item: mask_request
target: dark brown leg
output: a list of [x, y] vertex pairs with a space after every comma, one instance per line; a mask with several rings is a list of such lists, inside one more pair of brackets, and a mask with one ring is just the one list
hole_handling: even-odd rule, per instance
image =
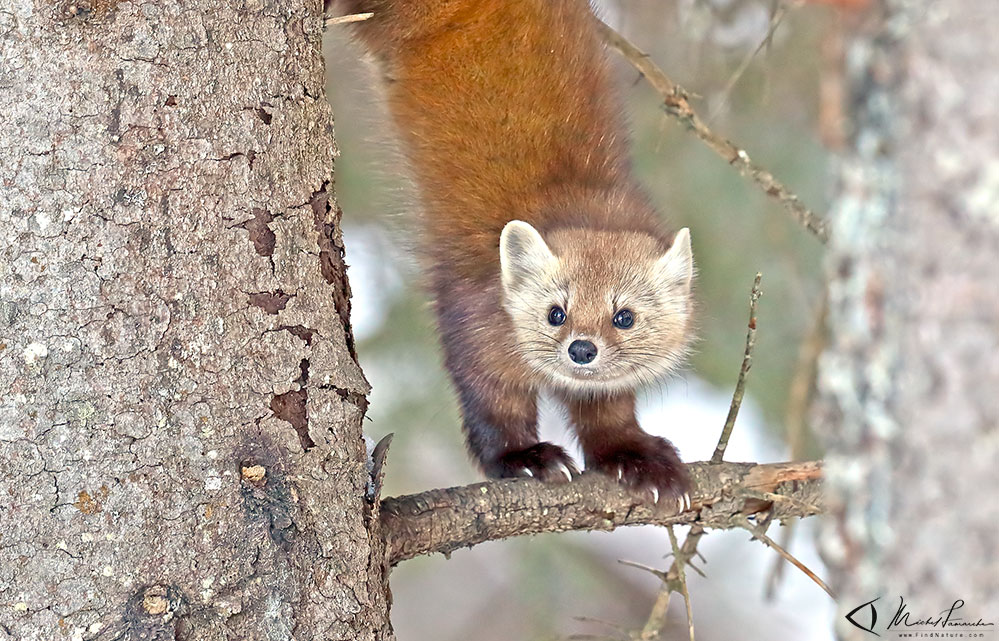
[[578, 473], [575, 464], [562, 448], [548, 442], [539, 442], [537, 434], [537, 418], [536, 393], [532, 390], [503, 385], [496, 381], [488, 382], [478, 378], [474, 387], [457, 380], [463, 415], [463, 424], [469, 449], [487, 475], [494, 478], [527, 476], [550, 482], [565, 482], [571, 480], [571, 475]]

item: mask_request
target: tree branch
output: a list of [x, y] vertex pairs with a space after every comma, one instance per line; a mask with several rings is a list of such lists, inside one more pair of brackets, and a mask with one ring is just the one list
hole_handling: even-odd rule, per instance
[[[678, 575], [675, 588], [680, 592], [684, 599], [688, 627], [689, 641], [695, 641], [694, 629], [691, 602], [686, 580], [685, 569], [686, 563], [678, 563], [677, 568]], [[678, 558], [681, 552], [675, 533], [671, 525], [667, 529], [674, 558]]]
[[747, 333], [746, 345], [743, 359], [727, 417], [720, 437], [710, 461], [712, 463], [722, 462], [744, 397], [747, 375], [752, 366], [752, 355], [755, 344], [757, 321], [756, 317], [758, 300], [762, 294], [760, 287], [762, 274], [758, 272], [755, 277], [750, 297], [750, 308]]
[[747, 520], [742, 523], [742, 527], [754, 535], [753, 537], [775, 550], [780, 556], [803, 572], [807, 576], [827, 593], [834, 601], [837, 598], [835, 594], [827, 584], [814, 572], [803, 563], [788, 552], [785, 548], [774, 541], [766, 534], [766, 528], [761, 525], [756, 525], [752, 524]]
[[796, 195], [770, 173], [752, 161], [747, 152], [711, 130], [701, 119], [689, 104], [686, 92], [672, 81], [651, 59], [647, 54], [608, 25], [597, 20], [597, 29], [608, 45], [625, 57], [646, 79], [655, 91], [659, 92], [666, 113], [677, 120], [735, 169], [741, 175], [750, 179], [769, 196], [777, 200], [806, 229], [824, 243], [828, 240], [828, 226], [825, 219], [804, 205]]
[[[651, 505], [647, 498], [633, 493], [610, 478], [597, 474], [585, 474], [567, 485], [543, 484], [530, 479], [496, 481], [384, 499], [380, 512], [388, 559], [392, 565], [415, 556], [437, 552], [448, 554], [454, 550], [488, 541], [523, 535], [572, 530], [612, 530], [620, 526], [650, 524], [695, 524], [706, 528], [727, 529], [741, 526], [748, 515], [767, 512], [775, 519], [810, 516], [824, 509], [821, 487], [821, 462], [768, 464], [740, 463], [691, 463], [689, 467], [694, 486], [691, 496], [692, 509], [677, 515], [670, 504]], [[777, 501], [760, 499], [761, 495], [774, 495], [790, 499]]]

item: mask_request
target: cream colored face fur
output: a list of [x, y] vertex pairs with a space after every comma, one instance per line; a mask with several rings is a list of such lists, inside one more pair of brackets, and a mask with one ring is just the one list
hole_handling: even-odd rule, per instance
[[[519, 220], [506, 224], [499, 241], [505, 307], [513, 322], [517, 347], [530, 367], [548, 378], [552, 384], [569, 392], [587, 394], [623, 390], [659, 380], [678, 366], [686, 354], [690, 330], [690, 292], [693, 270], [689, 232], [686, 228], [677, 233], [671, 247], [664, 255], [655, 239], [640, 233], [566, 229], [550, 233], [547, 243], [532, 226]], [[568, 348], [576, 340], [588, 340], [597, 347], [597, 357], [586, 365], [577, 364], [570, 358]], [[625, 309], [631, 312], [635, 323], [627, 330], [613, 326], [614, 315]], [[565, 323], [556, 327], [549, 322], [549, 314], [554, 305], [565, 311]]]

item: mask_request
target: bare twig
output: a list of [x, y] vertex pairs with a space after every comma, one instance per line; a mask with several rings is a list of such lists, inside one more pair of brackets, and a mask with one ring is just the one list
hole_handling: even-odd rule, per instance
[[745, 56], [736, 70], [730, 78], [721, 93], [721, 97], [707, 118], [709, 122], [714, 120], [727, 103], [735, 86], [749, 67], [752, 62], [762, 49], [770, 44], [777, 28], [783, 19], [787, 9], [779, 3], [772, 14], [767, 32], [757, 47]]
[[[685, 563], [679, 563], [677, 566], [677, 586], [684, 599], [688, 625], [689, 637], [690, 641], [695, 641], [694, 632], [692, 609], [689, 593], [687, 586], [685, 570]], [[675, 558], [679, 556], [681, 552], [679, 548], [678, 542], [672, 526], [668, 526], [667, 530]]]
[[[815, 389], [815, 379], [818, 360], [825, 346], [827, 329], [825, 320], [828, 312], [828, 288], [823, 287], [820, 301], [815, 310], [809, 331], [799, 348], [796, 366], [789, 389], [787, 408], [785, 415], [786, 437], [789, 447], [791, 460], [802, 460], [806, 455], [806, 442], [807, 430], [806, 417]], [[772, 600], [783, 577], [786, 565], [780, 557], [776, 557], [767, 576], [765, 594], [766, 600]], [[796, 530], [797, 523], [792, 521], [781, 530], [780, 543], [783, 547], [788, 548]]]
[[722, 461], [743, 400], [747, 375], [752, 366], [752, 352], [755, 345], [757, 304], [761, 293], [760, 286], [762, 275], [757, 273], [752, 287], [750, 299], [750, 310], [745, 350], [743, 359], [727, 417], [717, 445], [711, 458], [711, 462], [718, 463]]
[[[650, 612], [649, 617], [638, 636], [641, 641], [647, 641], [658, 638], [661, 632], [665, 626], [667, 613], [672, 593], [672, 590], [665, 583], [661, 588], [656, 600]], [[689, 536], [685, 541], [689, 540]]]
[[[648, 618], [640, 633], [639, 638], [644, 641], [658, 638], [665, 625], [671, 595], [674, 590], [676, 578], [679, 574], [679, 566], [686, 566], [692, 557], [697, 555], [697, 544], [705, 532], [703, 528], [696, 524], [691, 526], [688, 534], [678, 552], [674, 550], [673, 554], [674, 560], [670, 568], [666, 573], [667, 580], [662, 586]], [[703, 572], [691, 564], [690, 566], [703, 576]]]
[[[777, 556], [774, 561], [765, 581], [765, 585], [764, 598], [768, 601], [772, 601], [776, 594], [778, 588], [783, 579], [786, 565], [781, 557]], [[784, 525], [780, 532], [780, 546], [787, 549], [796, 531], [797, 521], [792, 520]]]
[[754, 526], [745, 517], [739, 525], [750, 532], [754, 537], [773, 549], [782, 557], [800, 570], [826, 592], [829, 596], [835, 600], [836, 596], [826, 583], [815, 574], [815, 573], [768, 536], [762, 526]]
[[828, 238], [828, 230], [826, 221], [803, 204], [798, 197], [772, 175], [752, 161], [746, 151], [711, 131], [694, 111], [687, 100], [687, 93], [673, 82], [644, 52], [612, 28], [598, 20], [597, 28], [608, 44], [623, 55], [646, 79], [663, 99], [666, 113], [674, 117], [742, 175], [751, 179], [768, 195], [776, 199], [803, 226], [825, 243]]
[[[528, 534], [572, 530], [612, 530], [620, 526], [650, 524], [662, 525], [695, 523], [699, 526], [726, 529], [739, 526], [734, 520], [764, 508], [779, 513], [781, 518], [815, 514], [801, 509], [801, 504], [822, 507], [820, 462], [791, 464], [711, 463], [691, 463], [689, 467], [694, 486], [691, 496], [693, 509], [677, 515], [665, 504], [652, 504], [646, 495], [630, 491], [612, 478], [596, 473], [584, 474], [571, 483], [559, 485], [541, 483], [531, 479], [494, 481], [456, 488], [433, 490], [419, 494], [385, 499], [381, 504], [380, 520], [389, 562], [393, 564], [418, 555], [437, 552], [446, 553], [487, 541]], [[743, 498], [739, 495], [747, 490], [794, 496], [800, 500], [775, 503]]]
[[371, 18], [374, 14], [370, 12], [366, 13], [361, 13], [338, 16], [327, 16], [324, 23], [326, 27], [334, 25], [365, 21]]
[[624, 631], [624, 629], [621, 625], [614, 622], [594, 617], [586, 616], [572, 616], [573, 620], [585, 623], [593, 623], [613, 629], [620, 631]]
[[665, 581], [667, 576], [665, 572], [649, 566], [639, 563], [623, 559], [618, 559], [619, 564], [642, 570], [654, 575], [661, 580]]
[[[751, 356], [755, 344], [757, 303], [761, 294], [760, 286], [762, 274], [757, 272], [750, 296], [750, 310], [746, 346], [740, 371], [728, 414], [710, 463], [717, 464], [722, 462], [744, 395], [746, 375], [751, 367]], [[658, 637], [665, 624], [665, 619], [674, 586], [668, 581], [661, 588], [639, 637], [644, 641]], [[674, 560], [666, 575], [670, 577], [678, 576], [682, 566], [687, 565], [692, 557], [698, 554], [697, 547], [705, 532], [702, 527], [694, 526], [689, 531], [679, 552], [674, 549]], [[700, 572], [693, 564], [689, 566]]]

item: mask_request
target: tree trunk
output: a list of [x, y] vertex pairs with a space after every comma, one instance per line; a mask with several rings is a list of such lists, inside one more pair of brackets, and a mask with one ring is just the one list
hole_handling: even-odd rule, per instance
[[[828, 435], [827, 480], [833, 492], [823, 543], [828, 562], [837, 573], [842, 614], [878, 596], [879, 633], [904, 598], [915, 618], [938, 614], [959, 598], [967, 602], [958, 616], [973, 621], [980, 617], [999, 624], [999, 500], [999, 438], [999, 329], [996, 276], [999, 272], [999, 134], [995, 107], [999, 89], [999, 13], [993, 3], [971, 0], [937, 3], [921, 0], [885, 0], [874, 28], [856, 36], [848, 56], [855, 132], [841, 166], [829, 261], [831, 342], [821, 364], [822, 432]], [[871, 638], [840, 618], [842, 637]]]
[[111, 0], [4, 3], [0, 13], [0, 232], [2, 243], [0, 306], [0, 519], [0, 639], [371, 639], [390, 636], [380, 538], [364, 495], [368, 477], [361, 427], [367, 385], [353, 356], [338, 210], [330, 190], [335, 152], [331, 112], [324, 96], [321, 2], [285, 3], [270, 0], [122, 3]]

